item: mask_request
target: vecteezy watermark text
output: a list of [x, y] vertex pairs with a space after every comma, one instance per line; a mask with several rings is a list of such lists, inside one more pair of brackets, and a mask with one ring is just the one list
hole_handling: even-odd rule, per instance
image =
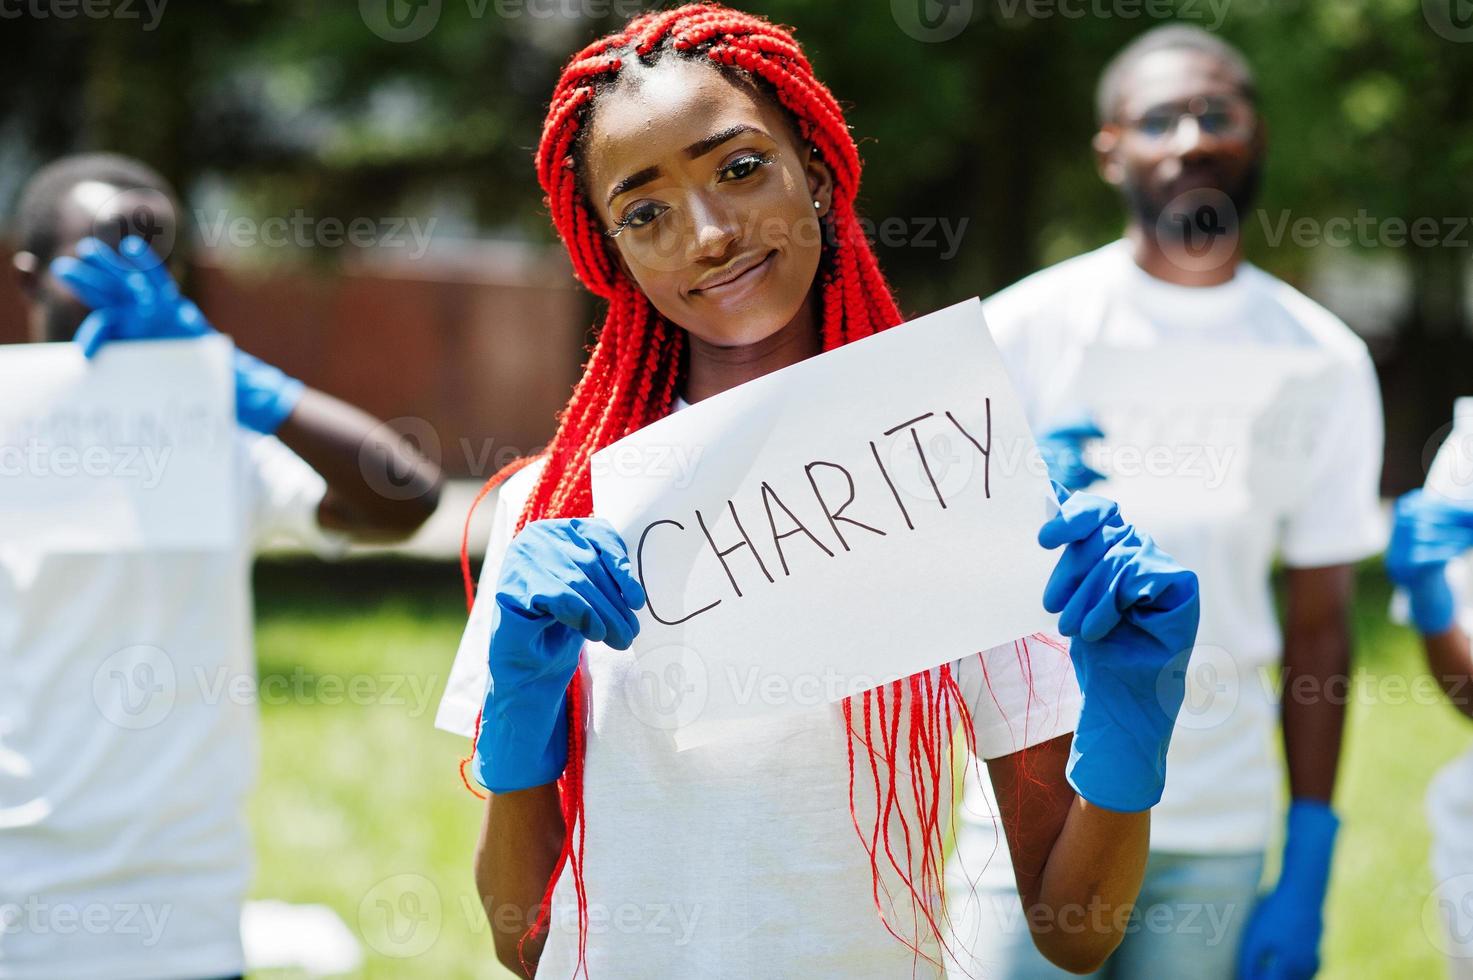
[[218, 247], [223, 243], [237, 248], [264, 247], [335, 248], [350, 245], [361, 248], [406, 249], [409, 259], [419, 259], [427, 252], [437, 219], [432, 217], [422, 222], [418, 217], [356, 217], [349, 220], [331, 216], [323, 217], [314, 216], [299, 208], [287, 215], [272, 216], [262, 219], [220, 211], [212, 213], [199, 209], [194, 212], [201, 239], [208, 247]]
[[147, 903], [125, 902], [109, 903], [100, 901], [83, 903], [49, 902], [33, 895], [20, 902], [0, 903], [0, 937], [8, 934], [51, 935], [66, 936], [79, 934], [94, 935], [141, 936], [140, 943], [144, 948], [153, 948], [159, 942], [174, 908], [169, 904], [155, 905]]
[[1410, 219], [1398, 216], [1381, 217], [1360, 208], [1353, 217], [1342, 215], [1323, 219], [1309, 216], [1294, 217], [1289, 209], [1281, 209], [1273, 218], [1264, 210], [1258, 211], [1266, 243], [1271, 247], [1279, 247], [1286, 238], [1296, 247], [1309, 248], [1325, 245], [1333, 248], [1372, 247], [1402, 248], [1409, 245], [1421, 248], [1468, 248], [1473, 239], [1470, 235], [1473, 219], [1465, 215], [1438, 217], [1424, 215]]
[[171, 446], [88, 446], [52, 445], [33, 438], [22, 445], [0, 445], [0, 477], [73, 478], [77, 477], [100, 478], [109, 477], [136, 482], [144, 489], [154, 489], [161, 481], [171, 453]]
[[158, 27], [169, 0], [0, 0], [0, 19], [11, 20], [26, 18], [38, 20], [73, 20], [79, 18], [94, 20], [141, 20], [143, 31], [152, 31]]

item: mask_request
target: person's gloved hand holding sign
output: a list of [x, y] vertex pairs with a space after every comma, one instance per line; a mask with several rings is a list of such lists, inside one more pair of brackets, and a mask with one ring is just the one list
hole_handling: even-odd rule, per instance
[[1068, 766], [1068, 779], [1082, 798], [1108, 809], [1131, 812], [1148, 809], [1161, 799], [1169, 740], [1185, 694], [1186, 659], [1194, 645], [1199, 615], [1198, 579], [1120, 517], [1116, 503], [1095, 495], [1075, 493], [1055, 484], [1062, 509], [1039, 530], [1039, 544], [1048, 549], [1066, 546], [1042, 596], [1045, 609], [1060, 614], [1059, 631], [1071, 639], [1070, 654], [1084, 699]]
[[[1073, 638], [1071, 653], [1085, 700], [1069, 766], [1069, 779], [1083, 798], [1102, 807], [1128, 811], [1148, 809], [1159, 799], [1163, 785], [1167, 744], [1184, 695], [1184, 664], [1173, 662], [1193, 645], [1198, 617], [1197, 579], [1119, 517], [1114, 503], [1089, 495], [1072, 495], [1058, 487], [1064, 509], [1041, 529], [1039, 543], [1049, 548], [1067, 545], [1042, 598], [1046, 609], [1061, 613], [1060, 630]], [[640, 629], [633, 611], [645, 605], [645, 593], [632, 573], [625, 545], [610, 524], [597, 518], [532, 521], [511, 542], [496, 588], [496, 615], [489, 651], [490, 677], [476, 743], [475, 773], [493, 793], [523, 789], [555, 781], [566, 766], [568, 747], [564, 700], [585, 639], [627, 650]]]
[[[106, 342], [197, 337], [218, 333], [193, 302], [182, 296], [164, 264], [140, 237], [128, 236], [116, 251], [96, 238], [84, 238], [77, 246], [78, 257], [61, 256], [52, 261], [52, 270], [93, 312], [83, 321], [74, 339], [91, 359]], [[241, 425], [264, 434], [273, 434], [291, 413], [305, 386], [274, 367], [237, 349], [234, 353], [237, 419]]]
[[543, 519], [529, 523], [513, 540], [504, 559], [496, 591], [496, 616], [489, 648], [490, 677], [476, 740], [473, 767], [479, 781], [491, 792], [506, 792], [554, 782], [566, 766], [569, 748], [565, 696], [585, 641], [604, 642], [618, 650], [628, 649], [640, 629], [633, 611], [645, 606], [645, 592], [632, 571], [625, 545], [612, 524], [598, 518]]

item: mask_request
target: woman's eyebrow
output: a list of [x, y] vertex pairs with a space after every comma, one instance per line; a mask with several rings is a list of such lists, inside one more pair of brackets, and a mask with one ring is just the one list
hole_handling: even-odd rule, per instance
[[[739, 136], [751, 133], [770, 138], [763, 130], [749, 124], [736, 124], [694, 142], [684, 148], [683, 153], [689, 159], [696, 159], [722, 144]], [[616, 183], [608, 196], [606, 203], [611, 204], [616, 197], [649, 182], [659, 176], [661, 172], [659, 166], [650, 166], [630, 174]]]
[[764, 132], [756, 127], [748, 124], [736, 124], [688, 145], [683, 151], [688, 159], [696, 159], [723, 143], [738, 136], [751, 133], [767, 136]]
[[613, 200], [622, 194], [649, 182], [661, 174], [659, 166], [650, 166], [635, 172], [617, 182], [609, 194], [606, 203], [611, 205]]

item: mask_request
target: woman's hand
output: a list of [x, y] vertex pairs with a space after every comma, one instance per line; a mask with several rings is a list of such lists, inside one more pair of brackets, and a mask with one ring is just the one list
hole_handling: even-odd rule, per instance
[[1044, 591], [1043, 607], [1060, 615], [1059, 631], [1071, 639], [1071, 656], [1084, 699], [1067, 773], [1079, 796], [1100, 807], [1127, 812], [1149, 809], [1163, 793], [1168, 742], [1185, 694], [1185, 671], [1199, 621], [1198, 579], [1120, 517], [1117, 504], [1102, 497], [1069, 491], [1055, 484], [1062, 510], [1039, 530], [1039, 543], [1046, 548], [1066, 547]]
[[645, 592], [633, 574], [624, 543], [609, 522], [595, 518], [539, 520], [528, 524], [513, 540], [503, 562], [496, 590], [496, 618], [489, 649], [490, 676], [476, 746], [474, 768], [481, 783], [491, 792], [505, 792], [555, 782], [567, 763], [568, 743], [565, 692], [578, 666], [583, 641], [602, 642], [621, 650], [630, 647], [640, 627], [633, 611], [645, 605]]

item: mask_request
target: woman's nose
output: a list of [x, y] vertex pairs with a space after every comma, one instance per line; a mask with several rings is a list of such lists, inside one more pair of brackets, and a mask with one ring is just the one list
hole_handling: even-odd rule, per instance
[[730, 251], [732, 244], [740, 238], [740, 227], [736, 216], [729, 210], [698, 195], [692, 202], [690, 216], [695, 259], [720, 259]]

